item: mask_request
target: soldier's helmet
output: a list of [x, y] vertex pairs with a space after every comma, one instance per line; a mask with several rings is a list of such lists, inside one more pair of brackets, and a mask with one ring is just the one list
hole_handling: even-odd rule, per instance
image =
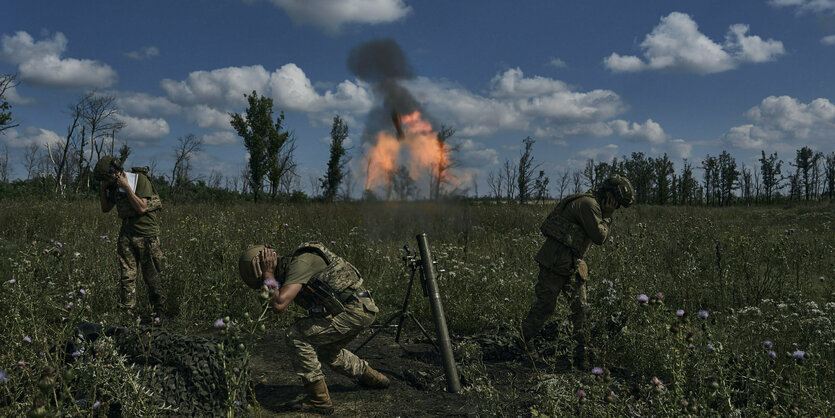
[[93, 176], [96, 181], [105, 181], [112, 178], [113, 174], [121, 170], [122, 170], [122, 161], [118, 158], [110, 156], [105, 156], [100, 158], [93, 170]]
[[263, 273], [260, 266], [260, 260], [259, 253], [267, 246], [263, 245], [259, 245], [255, 246], [252, 246], [242, 253], [239, 259], [239, 274], [243, 281], [252, 289], [259, 289], [263, 283], [262, 278]]
[[605, 180], [602, 185], [602, 189], [612, 193], [618, 203], [623, 207], [629, 207], [634, 201], [634, 190], [629, 180], [625, 177], [615, 174], [615, 175]]

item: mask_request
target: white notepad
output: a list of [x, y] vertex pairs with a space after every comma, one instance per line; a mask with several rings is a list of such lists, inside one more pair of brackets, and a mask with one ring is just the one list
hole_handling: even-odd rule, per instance
[[[128, 172], [125, 173], [129, 185], [131, 189], [131, 190], [135, 192], [136, 190], [137, 179], [138, 177], [136, 173]], [[119, 188], [119, 192], [125, 193], [125, 189]]]

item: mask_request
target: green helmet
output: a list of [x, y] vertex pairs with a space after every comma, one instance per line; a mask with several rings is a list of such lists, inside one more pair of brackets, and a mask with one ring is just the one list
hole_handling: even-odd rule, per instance
[[260, 288], [263, 282], [261, 278], [263, 273], [260, 266], [260, 253], [265, 247], [265, 245], [257, 245], [249, 248], [243, 253], [241, 255], [239, 259], [239, 274], [243, 281], [251, 288], [256, 289]]
[[604, 192], [611, 192], [619, 204], [623, 207], [629, 207], [634, 201], [634, 190], [629, 180], [625, 177], [615, 174], [615, 175], [607, 179], [602, 184], [600, 189]]
[[99, 159], [93, 171], [93, 176], [96, 181], [105, 181], [113, 177], [113, 174], [123, 169], [121, 159], [110, 156], [104, 156]]

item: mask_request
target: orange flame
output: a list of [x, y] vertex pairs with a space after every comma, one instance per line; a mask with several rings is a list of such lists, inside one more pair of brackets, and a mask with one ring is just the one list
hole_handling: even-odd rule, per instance
[[427, 171], [431, 173], [439, 167], [447, 167], [449, 162], [449, 150], [438, 140], [437, 133], [433, 131], [431, 125], [423, 119], [419, 110], [399, 117], [403, 130], [403, 138], [400, 140], [386, 132], [377, 133], [377, 142], [369, 151], [366, 158], [366, 168], [367, 174], [366, 189], [387, 185], [391, 181], [390, 174], [401, 165], [407, 165], [410, 177], [416, 180], [422, 173]]

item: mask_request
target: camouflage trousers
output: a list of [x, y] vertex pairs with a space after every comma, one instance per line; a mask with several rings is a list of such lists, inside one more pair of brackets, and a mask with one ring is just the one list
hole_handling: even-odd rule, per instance
[[320, 359], [336, 372], [351, 378], [357, 378], [362, 375], [368, 363], [344, 348], [361, 332], [366, 329], [374, 322], [377, 308], [369, 297], [345, 305], [345, 311], [335, 316], [310, 316], [298, 320], [285, 331], [285, 340], [292, 352], [292, 364], [295, 372], [302, 380], [304, 384], [312, 383], [324, 379]]
[[161, 281], [160, 273], [162, 268], [163, 257], [160, 246], [160, 241], [158, 237], [131, 237], [121, 233], [118, 239], [118, 251], [121, 279], [121, 285], [120, 302], [123, 308], [132, 309], [136, 306], [136, 280], [138, 272], [138, 265], [141, 266], [143, 278], [148, 288], [150, 302], [155, 309], [163, 307], [166, 300], [166, 293]]
[[584, 310], [586, 303], [585, 279], [578, 273], [568, 276], [558, 274], [552, 270], [540, 265], [538, 281], [535, 287], [535, 293], [536, 299], [525, 319], [522, 326], [523, 338], [527, 341], [534, 337], [542, 328], [545, 323], [554, 313], [559, 294], [564, 293], [569, 302], [570, 312], [569, 319], [573, 326], [573, 337], [576, 343], [582, 347], [585, 343], [585, 337], [583, 332], [585, 315]]

